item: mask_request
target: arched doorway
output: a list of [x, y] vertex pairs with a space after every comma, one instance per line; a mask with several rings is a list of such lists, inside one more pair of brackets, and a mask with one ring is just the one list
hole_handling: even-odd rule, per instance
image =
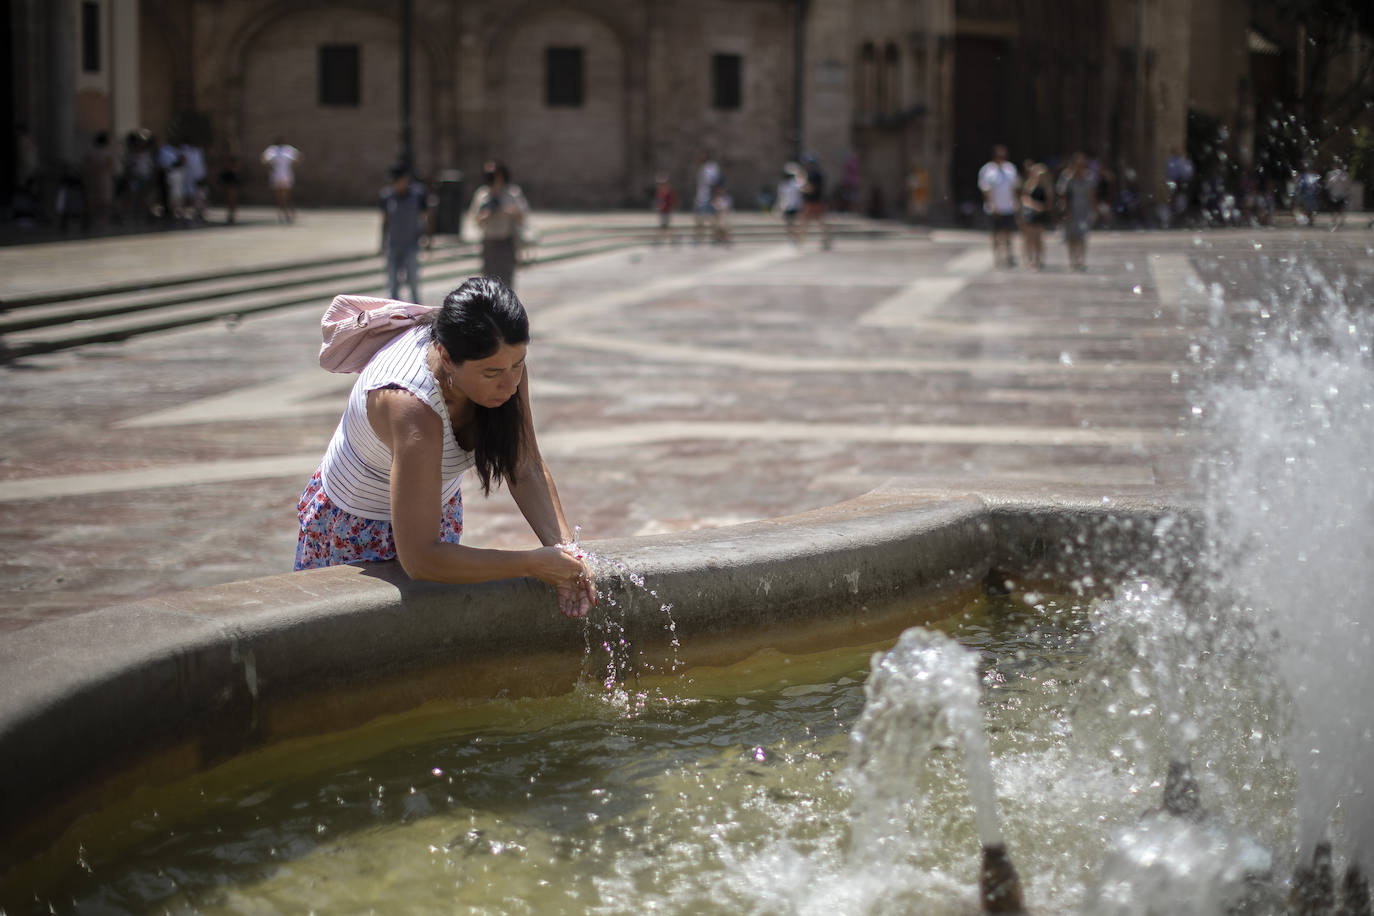
[[[291, 13], [272, 19], [243, 44], [240, 145], [245, 170], [245, 193], [250, 199], [267, 200], [266, 177], [257, 157], [279, 137], [300, 149], [303, 157], [297, 172], [298, 203], [367, 205], [375, 202], [390, 165], [396, 162], [400, 149], [400, 27], [394, 18], [359, 10], [338, 9], [323, 17], [317, 12]], [[412, 115], [416, 172], [425, 179], [437, 165], [432, 139], [431, 65], [420, 41], [415, 43], [412, 59]]]
[[550, 9], [521, 20], [492, 66], [497, 67], [502, 131], [496, 132], [490, 154], [505, 160], [535, 207], [593, 205], [627, 198], [625, 70], [624, 51], [620, 39], [606, 24], [591, 15], [568, 9]]

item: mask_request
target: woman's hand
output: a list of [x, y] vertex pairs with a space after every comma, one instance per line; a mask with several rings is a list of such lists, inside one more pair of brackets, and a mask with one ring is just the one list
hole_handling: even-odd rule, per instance
[[594, 577], [585, 562], [563, 546], [549, 546], [532, 551], [533, 562], [530, 575], [555, 587], [560, 612], [569, 617], [583, 617], [597, 601]]

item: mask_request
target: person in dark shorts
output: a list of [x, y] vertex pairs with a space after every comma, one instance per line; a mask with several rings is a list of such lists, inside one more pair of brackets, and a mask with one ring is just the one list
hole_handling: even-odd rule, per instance
[[1011, 235], [1017, 228], [1017, 196], [1019, 177], [1016, 167], [1008, 160], [1006, 147], [999, 144], [993, 148], [991, 160], [979, 170], [978, 185], [984, 199], [984, 210], [989, 215], [991, 224], [994, 265], [1016, 266], [1011, 246]]
[[229, 153], [226, 157], [222, 168], [219, 174], [219, 182], [224, 198], [226, 213], [226, 222], [233, 225], [236, 221], [240, 192], [240, 179], [241, 163], [237, 154]]
[[1053, 224], [1053, 209], [1052, 186], [1047, 167], [1042, 163], [1035, 163], [1030, 166], [1025, 183], [1021, 191], [1020, 198], [1024, 256], [1027, 266], [1036, 270], [1043, 269], [1044, 235]]

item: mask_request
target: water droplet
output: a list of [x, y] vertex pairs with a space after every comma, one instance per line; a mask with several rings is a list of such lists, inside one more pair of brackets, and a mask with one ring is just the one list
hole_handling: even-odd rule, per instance
[[1132, 287], [1132, 293], [1136, 295], [1141, 295], [1143, 291], [1141, 284], [1137, 284]]
[[1062, 351], [1059, 357], [1060, 364], [1066, 366], [1073, 366], [1073, 360], [1070, 354], [1066, 351]]

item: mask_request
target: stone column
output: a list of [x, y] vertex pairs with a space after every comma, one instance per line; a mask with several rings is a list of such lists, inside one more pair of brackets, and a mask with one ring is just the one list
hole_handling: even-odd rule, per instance
[[810, 0], [807, 8], [804, 86], [803, 150], [817, 157], [829, 183], [838, 179], [850, 145], [853, 116], [852, 65], [854, 54], [851, 34], [852, 4], [847, 0]]
[[1165, 164], [1170, 148], [1186, 146], [1187, 116], [1189, 102], [1191, 29], [1190, 0], [1139, 0], [1145, 4], [1145, 31], [1147, 42], [1144, 66], [1145, 88], [1144, 134], [1139, 145], [1146, 160], [1141, 164], [1142, 188], [1151, 191], [1158, 200], [1168, 200]]
[[112, 119], [112, 142], [117, 145], [125, 135], [141, 126], [139, 98], [139, 0], [111, 0], [112, 57], [111, 63]]
[[931, 217], [936, 220], [954, 217], [954, 199], [951, 186], [952, 140], [954, 133], [953, 95], [954, 91], [955, 17], [954, 0], [933, 0], [927, 6], [927, 73], [926, 78], [928, 111], [925, 122], [925, 141], [924, 152], [931, 183]]
[[46, 56], [47, 90], [41, 102], [52, 116], [45, 123], [39, 122], [32, 126], [46, 131], [46, 135], [35, 135], [41, 149], [55, 162], [75, 163], [77, 158], [77, 139], [75, 133], [76, 71], [77, 67], [76, 46], [79, 39], [79, 24], [76, 19], [75, 4], [68, 2], [54, 2], [46, 7]]

